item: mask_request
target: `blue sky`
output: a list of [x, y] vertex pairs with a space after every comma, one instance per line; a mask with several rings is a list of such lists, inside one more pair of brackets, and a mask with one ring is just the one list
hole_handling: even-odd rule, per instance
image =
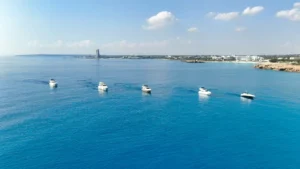
[[300, 53], [300, 2], [288, 0], [281, 1], [262, 0], [222, 0], [154, 0], [150, 1], [138, 0], [41, 0], [11, 0], [9, 1], [0, 1], [0, 55], [45, 53], [78, 54], [94, 54], [95, 49], [100, 48], [101, 53], [106, 54], [271, 54]]

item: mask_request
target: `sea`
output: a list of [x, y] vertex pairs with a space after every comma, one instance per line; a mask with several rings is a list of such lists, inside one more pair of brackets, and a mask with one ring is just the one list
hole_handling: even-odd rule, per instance
[[[300, 74], [255, 69], [253, 64], [215, 63], [194, 64], [167, 60], [85, 59], [77, 59], [70, 56], [48, 56], [16, 56], [0, 58], [0, 169], [300, 169]], [[198, 95], [199, 87], [207, 87], [212, 93], [211, 97]], [[256, 95], [254, 100], [243, 99], [239, 96], [244, 90]], [[100, 81], [105, 82], [110, 89], [106, 92], [99, 92], [97, 86]], [[146, 94], [141, 91], [142, 84], [147, 84], [152, 90], [152, 94]], [[48, 82], [52, 77], [57, 81], [58, 86], [55, 90], [49, 87]]]

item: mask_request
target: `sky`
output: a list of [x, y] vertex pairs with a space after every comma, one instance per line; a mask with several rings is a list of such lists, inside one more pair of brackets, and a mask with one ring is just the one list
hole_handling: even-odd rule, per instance
[[0, 0], [0, 55], [35, 54], [95, 54], [95, 49], [100, 49], [101, 54], [124, 54], [129, 55], [138, 54], [189, 55], [212, 54], [229, 54], [300, 54], [300, 1], [286, 0], [75, 0]]

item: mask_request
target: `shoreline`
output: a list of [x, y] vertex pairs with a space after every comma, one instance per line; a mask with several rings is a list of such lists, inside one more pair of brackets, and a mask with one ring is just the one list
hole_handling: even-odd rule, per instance
[[285, 63], [259, 63], [254, 66], [254, 68], [268, 70], [282, 71], [287, 72], [295, 72], [300, 73], [300, 65], [293, 65]]
[[[262, 62], [245, 61], [220, 61], [214, 60], [216, 61], [211, 60], [207, 61], [207, 60], [188, 59], [185, 60], [181, 59], [182, 60], [178, 59], [174, 59], [160, 58], [150, 58], [152, 59], [148, 58], [143, 59], [137, 58], [116, 58], [110, 57], [112, 58], [100, 58], [99, 60], [103, 59], [107, 60], [105, 59], [119, 59], [124, 60], [122, 59], [127, 60], [163, 60], [174, 61], [178, 61], [188, 63], [228, 63], [245, 64], [257, 64]], [[93, 57], [89, 58], [89, 57], [84, 58], [80, 57], [76, 57], [74, 58], [83, 59], [96, 59], [97, 61], [97, 58], [91, 58]]]
[[230, 63], [245, 64], [256, 64], [260, 62], [245, 61], [206, 61], [204, 62], [211, 63]]

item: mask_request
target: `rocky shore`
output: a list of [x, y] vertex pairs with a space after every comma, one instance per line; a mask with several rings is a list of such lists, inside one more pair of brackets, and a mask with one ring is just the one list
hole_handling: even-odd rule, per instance
[[274, 70], [278, 71], [295, 72], [299, 72], [300, 74], [300, 65], [293, 65], [285, 63], [262, 63], [255, 65], [255, 68], [262, 69]]

